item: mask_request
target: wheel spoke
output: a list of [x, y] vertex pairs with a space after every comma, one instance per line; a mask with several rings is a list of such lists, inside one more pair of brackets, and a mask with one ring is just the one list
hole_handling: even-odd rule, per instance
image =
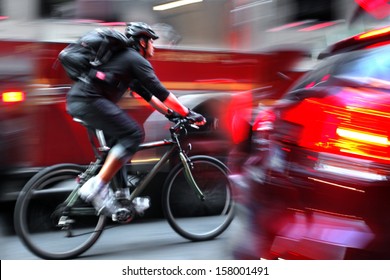
[[105, 218], [102, 216], [97, 216], [94, 208], [83, 202], [78, 203], [74, 208], [69, 208], [64, 206], [64, 202], [71, 192], [77, 185], [75, 178], [84, 170], [77, 165], [62, 164], [44, 169], [35, 176], [27, 183], [17, 201], [15, 208], [15, 228], [17, 233], [23, 242], [33, 253], [42, 258], [49, 259], [67, 259], [76, 257], [84, 252], [92, 246], [101, 234], [105, 224]]
[[170, 175], [164, 190], [164, 199], [163, 203], [165, 215], [173, 229], [185, 238], [196, 241], [212, 239], [221, 234], [229, 225], [233, 217], [233, 201], [231, 187], [227, 174], [227, 168], [220, 162], [212, 158], [205, 156], [196, 156], [192, 158], [194, 168], [191, 170], [193, 177], [201, 191], [204, 195], [204, 199], [201, 200], [188, 182], [183, 166], [180, 165], [175, 168]]

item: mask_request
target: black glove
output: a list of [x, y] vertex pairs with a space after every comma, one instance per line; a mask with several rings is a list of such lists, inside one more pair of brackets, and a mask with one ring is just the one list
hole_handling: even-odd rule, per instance
[[203, 125], [206, 121], [206, 120], [202, 115], [191, 110], [189, 110], [189, 112], [187, 116], [185, 117], [188, 119], [192, 122], [196, 124], [198, 124]]
[[165, 116], [169, 121], [174, 122], [175, 122], [181, 118], [182, 118], [182, 116], [170, 109], [169, 109], [166, 115]]

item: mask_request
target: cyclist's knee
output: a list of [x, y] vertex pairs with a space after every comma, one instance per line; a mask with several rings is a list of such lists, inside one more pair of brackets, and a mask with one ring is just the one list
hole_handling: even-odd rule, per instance
[[113, 146], [110, 151], [110, 155], [124, 162], [127, 162], [135, 152], [133, 152], [137, 149], [134, 147], [126, 147], [121, 144], [117, 144]]
[[123, 158], [124, 160], [128, 160], [138, 149], [140, 144], [144, 141], [144, 134], [142, 130], [138, 131], [119, 139], [118, 143], [112, 148], [112, 153], [118, 158]]
[[143, 142], [145, 138], [145, 134], [143, 130], [139, 130], [136, 134], [135, 137], [138, 145], [139, 145]]
[[137, 130], [134, 132], [129, 136], [128, 136], [124, 139], [123, 139], [121, 143], [125, 146], [127, 151], [130, 153], [135, 153], [138, 149], [139, 145], [144, 141], [145, 135], [143, 130]]

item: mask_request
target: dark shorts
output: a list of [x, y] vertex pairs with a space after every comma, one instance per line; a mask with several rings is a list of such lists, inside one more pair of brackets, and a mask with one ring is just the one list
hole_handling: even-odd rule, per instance
[[138, 123], [119, 107], [114, 103], [104, 98], [67, 98], [67, 110], [69, 114], [84, 121], [91, 127], [97, 129], [101, 129], [104, 133], [108, 145], [112, 146], [120, 143], [127, 153], [125, 156], [132, 156], [136, 151], [144, 139], [144, 132], [142, 128]]

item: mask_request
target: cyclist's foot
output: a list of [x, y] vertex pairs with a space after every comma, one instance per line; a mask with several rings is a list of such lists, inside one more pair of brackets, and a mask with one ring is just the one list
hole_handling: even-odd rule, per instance
[[97, 212], [99, 214], [103, 213], [107, 216], [112, 217], [113, 213], [114, 215], [119, 208], [116, 202], [112, 193], [107, 184], [104, 184], [95, 177], [90, 178], [79, 190], [80, 197], [87, 202], [89, 202], [93, 205]]
[[145, 213], [143, 212], [150, 207], [150, 201], [149, 197], [136, 197], [131, 204], [128, 205], [123, 207], [117, 207], [116, 212], [112, 214], [112, 220], [121, 223], [128, 223], [134, 218], [135, 214], [137, 214], [141, 216]]
[[[136, 197], [132, 202], [133, 205], [136, 212], [141, 215], [150, 207], [150, 198], [148, 197]], [[124, 200], [130, 200], [130, 189], [126, 187], [127, 188], [122, 188], [118, 189], [115, 193], [115, 198], [123, 203]]]
[[79, 192], [80, 197], [87, 202], [91, 202], [92, 200], [100, 190], [107, 187], [107, 185], [105, 184], [96, 177], [92, 177], [80, 187]]
[[130, 189], [126, 187], [127, 188], [122, 188], [118, 189], [115, 193], [115, 198], [118, 200], [129, 200], [130, 198]]
[[147, 210], [150, 206], [150, 198], [148, 197], [136, 197], [135, 199], [134, 197], [133, 203], [135, 210], [139, 215], [143, 215], [145, 210]]

